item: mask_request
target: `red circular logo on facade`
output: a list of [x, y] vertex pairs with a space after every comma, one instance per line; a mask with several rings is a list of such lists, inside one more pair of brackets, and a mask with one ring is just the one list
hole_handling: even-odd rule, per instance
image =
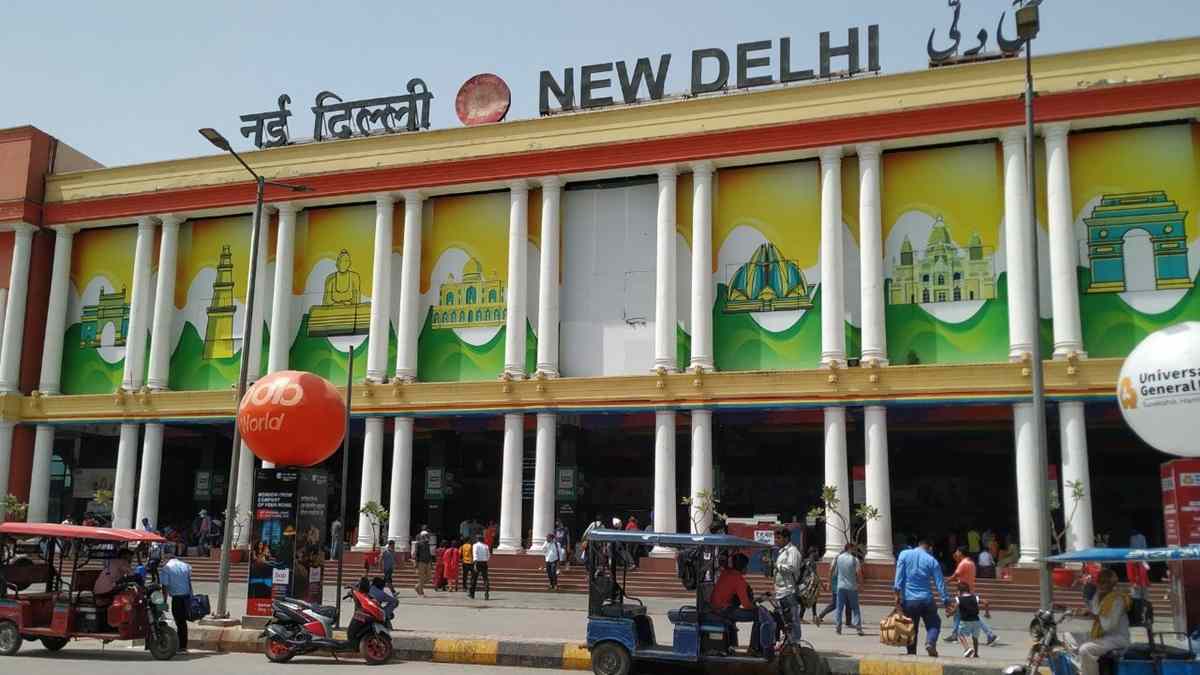
[[258, 380], [248, 389], [239, 406], [237, 421], [240, 433], [247, 446], [260, 459], [281, 466], [309, 467], [322, 462], [336, 451], [346, 431], [344, 401], [334, 386], [326, 380], [311, 373], [289, 370], [272, 373]]
[[511, 93], [509, 87], [499, 76], [489, 73], [483, 73], [470, 78], [461, 86], [456, 98], [455, 105], [457, 116], [464, 125], [470, 126], [501, 121], [506, 115], [511, 105]]

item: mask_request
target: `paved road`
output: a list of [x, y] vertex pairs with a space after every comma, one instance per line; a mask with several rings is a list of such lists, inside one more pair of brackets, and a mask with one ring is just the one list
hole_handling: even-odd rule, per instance
[[[102, 650], [95, 641], [79, 641], [56, 654], [47, 653], [38, 643], [26, 643], [16, 657], [0, 657], [0, 672], [24, 675], [60, 675], [64, 673], [78, 673], [82, 675], [128, 675], [132, 672], [152, 671], [182, 675], [211, 675], [215, 673], [236, 673], [240, 675], [284, 675], [288, 672], [313, 673], [313, 667], [362, 670], [366, 666], [360, 661], [336, 662], [327, 657], [298, 658], [286, 665], [272, 664], [261, 655], [249, 654], [220, 654], [208, 652], [192, 652], [165, 663], [154, 661], [146, 651], [110, 644]], [[373, 674], [410, 675], [451, 675], [464, 672], [474, 675], [563, 675], [571, 671], [495, 666], [466, 666], [455, 664], [437, 664], [421, 662], [397, 662], [368, 671]], [[300, 667], [296, 672], [287, 669]]]

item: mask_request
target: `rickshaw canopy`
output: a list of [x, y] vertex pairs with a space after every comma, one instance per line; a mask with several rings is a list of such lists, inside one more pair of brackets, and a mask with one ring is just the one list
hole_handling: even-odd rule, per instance
[[609, 542], [640, 545], [660, 546], [671, 548], [721, 547], [738, 548], [770, 548], [773, 544], [756, 541], [724, 534], [705, 534], [665, 533], [603, 529], [595, 529], [587, 534], [587, 540], [594, 542]]
[[1051, 562], [1091, 562], [1110, 563], [1129, 562], [1133, 561], [1156, 562], [1182, 560], [1200, 560], [1200, 546], [1190, 546], [1186, 547], [1138, 548], [1092, 548], [1060, 554], [1045, 559]]
[[111, 542], [141, 542], [162, 543], [168, 541], [156, 533], [141, 530], [41, 523], [6, 522], [0, 524], [0, 534], [19, 537], [44, 537]]

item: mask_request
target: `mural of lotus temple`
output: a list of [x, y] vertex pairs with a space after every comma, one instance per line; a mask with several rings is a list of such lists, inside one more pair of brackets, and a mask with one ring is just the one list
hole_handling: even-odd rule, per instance
[[760, 245], [749, 261], [740, 266], [729, 283], [724, 313], [766, 312], [809, 309], [813, 307], [812, 296], [813, 287], [809, 286], [802, 271], [795, 262], [783, 258], [775, 246], [769, 242]]

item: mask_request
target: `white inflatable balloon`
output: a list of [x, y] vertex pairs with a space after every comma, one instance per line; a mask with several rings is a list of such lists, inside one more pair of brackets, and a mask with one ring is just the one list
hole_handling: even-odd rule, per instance
[[1123, 365], [1118, 379], [1117, 394], [1124, 419], [1133, 431], [1148, 444], [1163, 452], [1184, 457], [1200, 457], [1200, 322], [1184, 322], [1158, 331], [1146, 337], [1129, 355]]

